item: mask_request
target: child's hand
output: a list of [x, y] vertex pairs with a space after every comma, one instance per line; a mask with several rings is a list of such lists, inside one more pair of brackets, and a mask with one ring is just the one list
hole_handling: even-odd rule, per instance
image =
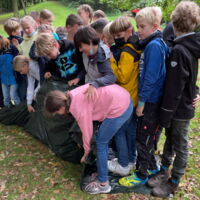
[[94, 100], [95, 96], [97, 96], [97, 91], [95, 87], [91, 85], [89, 85], [89, 86], [85, 92], [83, 93], [86, 95], [89, 101], [90, 100]]
[[14, 38], [11, 40], [11, 41], [14, 46], [17, 47], [19, 44], [18, 40]]
[[75, 78], [75, 79], [68, 81], [68, 85], [71, 86], [73, 85], [77, 85], [80, 80], [79, 78]]
[[46, 72], [44, 75], [44, 78], [47, 79], [48, 79], [52, 76], [50, 72]]
[[26, 106], [28, 107], [28, 111], [31, 112], [35, 112], [35, 109], [30, 105]]
[[195, 107], [197, 106], [197, 104], [200, 100], [200, 94], [197, 94], [195, 98], [193, 99], [192, 106]]
[[82, 157], [80, 162], [83, 163], [85, 162], [88, 155], [88, 153], [84, 153], [84, 155]]
[[136, 111], [136, 115], [139, 117], [143, 116], [144, 114], [143, 115], [144, 107], [145, 106], [137, 106]]

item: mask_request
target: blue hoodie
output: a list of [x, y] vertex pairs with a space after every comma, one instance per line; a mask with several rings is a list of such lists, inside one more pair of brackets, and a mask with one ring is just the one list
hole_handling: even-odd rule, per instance
[[161, 96], [163, 95], [163, 87], [165, 79], [166, 71], [166, 58], [169, 52], [169, 49], [165, 43], [161, 38], [159, 33], [159, 37], [153, 37], [151, 41], [149, 41], [147, 45], [145, 47], [143, 52], [142, 52], [139, 64], [140, 69], [139, 80], [139, 105], [141, 105], [145, 103], [146, 102], [155, 103], [159, 101]]

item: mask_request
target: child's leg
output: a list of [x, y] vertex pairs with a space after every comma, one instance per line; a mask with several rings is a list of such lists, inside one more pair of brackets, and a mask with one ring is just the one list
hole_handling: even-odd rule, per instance
[[10, 106], [10, 86], [8, 85], [6, 85], [2, 83], [2, 88], [3, 96], [4, 106]]
[[17, 84], [13, 84], [15, 85], [11, 85], [10, 88], [10, 95], [11, 99], [15, 102], [15, 105], [18, 105], [20, 103], [20, 99], [17, 92], [18, 86]]

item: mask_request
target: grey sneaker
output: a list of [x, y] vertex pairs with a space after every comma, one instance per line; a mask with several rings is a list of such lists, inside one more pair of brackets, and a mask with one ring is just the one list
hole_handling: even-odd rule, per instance
[[163, 171], [159, 171], [158, 173], [154, 175], [148, 180], [147, 185], [154, 188], [155, 187], [156, 187], [162, 183], [165, 182], [167, 182], [170, 177], [170, 173], [168, 169], [167, 171], [161, 170]]
[[85, 186], [84, 190], [86, 190], [84, 191], [90, 194], [95, 194], [104, 193], [108, 193], [111, 191], [111, 187], [108, 182], [106, 185], [101, 185], [101, 183], [97, 180], [95, 181], [90, 183], [86, 186]]
[[129, 175], [130, 171], [130, 169], [129, 164], [127, 167], [123, 167], [119, 164], [117, 159], [113, 159], [113, 160], [108, 161], [108, 169], [109, 171], [114, 173], [117, 174], [122, 175], [120, 176], [125, 176]]

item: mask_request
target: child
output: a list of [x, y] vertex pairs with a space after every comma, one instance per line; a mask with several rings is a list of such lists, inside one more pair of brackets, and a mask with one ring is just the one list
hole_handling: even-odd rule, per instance
[[31, 11], [29, 15], [36, 21], [37, 27], [41, 26], [40, 25], [40, 13], [37, 11]]
[[55, 31], [59, 38], [63, 40], [63, 39], [67, 39], [67, 35], [68, 35], [67, 31], [65, 27], [60, 27], [62, 26], [56, 28], [56, 31]]
[[6, 21], [4, 24], [4, 28], [5, 32], [8, 34], [8, 38], [10, 41], [12, 45], [12, 40], [15, 39], [17, 40], [19, 44], [23, 41], [23, 38], [21, 36], [21, 32], [20, 23], [18, 19], [16, 18], [11, 18], [7, 20]]
[[160, 25], [162, 13], [160, 7], [146, 7], [138, 12], [136, 16], [136, 21], [138, 28], [138, 32], [141, 46], [144, 48], [140, 59], [139, 66], [140, 68], [138, 94], [139, 92], [139, 101], [136, 109], [136, 113], [138, 117], [137, 130], [136, 136], [137, 148], [137, 154], [136, 171], [131, 176], [122, 178], [119, 181], [120, 184], [129, 187], [137, 185], [146, 183], [148, 179], [149, 173], [153, 174], [159, 170], [155, 160], [154, 153], [157, 141], [159, 130], [158, 122], [160, 105], [160, 101], [163, 94], [163, 87], [165, 78], [166, 70], [165, 62], [166, 56], [168, 52], [168, 48], [164, 42], [161, 38], [162, 35], [160, 31], [158, 31]]
[[46, 63], [45, 70], [45, 75], [44, 75], [46, 79], [50, 78], [52, 75], [63, 79], [67, 81], [67, 82], [75, 78], [78, 74], [80, 70], [78, 69], [76, 58], [74, 45], [71, 41], [67, 40], [61, 40], [57, 41], [52, 34], [48, 33], [41, 33], [36, 40], [35, 45], [36, 43], [36, 52], [37, 56], [44, 56], [48, 58], [50, 60]]
[[20, 102], [20, 100], [17, 93], [17, 87], [18, 87], [16, 82], [12, 63], [13, 57], [17, 55], [18, 53], [17, 49], [12, 45], [10, 45], [10, 41], [8, 39], [1, 37], [0, 38], [0, 73], [1, 81], [3, 96], [4, 106], [10, 107], [11, 105], [11, 100], [15, 101], [14, 102], [14, 105], [18, 105]]
[[52, 26], [52, 23], [54, 19], [55, 18], [53, 14], [50, 10], [46, 9], [45, 9], [41, 11], [40, 12], [39, 18], [40, 24], [40, 25], [43, 24], [47, 24], [51, 26]]
[[93, 10], [90, 5], [86, 4], [84, 4], [80, 5], [77, 9], [77, 13], [83, 21], [83, 25], [89, 25], [92, 21], [93, 14]]
[[[29, 112], [35, 112], [35, 110], [32, 106], [32, 102], [35, 97], [37, 92], [40, 87], [40, 80], [39, 67], [37, 63], [32, 61], [32, 62], [29, 63], [29, 59], [26, 57], [22, 55], [18, 55], [20, 56], [16, 56], [13, 61], [14, 69], [16, 71], [20, 73], [21, 74], [23, 74], [27, 75], [28, 80], [27, 95], [27, 107]], [[35, 87], [35, 83], [36, 79], [38, 82], [36, 89]]]
[[90, 144], [93, 133], [93, 121], [96, 120], [102, 122], [96, 135], [97, 153], [97, 169], [98, 175], [96, 180], [88, 184], [84, 189], [87, 192], [91, 194], [104, 193], [109, 193], [111, 189], [108, 180], [107, 164], [108, 152], [108, 144], [111, 139], [114, 135], [118, 136], [117, 144], [122, 150], [126, 148], [126, 137], [124, 133], [117, 131], [127, 125], [133, 109], [132, 104], [129, 93], [125, 90], [119, 86], [114, 84], [109, 86], [101, 87], [97, 89], [97, 94], [92, 101], [88, 101], [88, 100], [84, 93], [86, 92], [89, 85], [86, 84], [68, 92], [69, 93], [65, 93], [58, 91], [53, 91], [46, 95], [44, 106], [47, 111], [52, 114], [66, 114], [70, 112], [74, 117], [78, 123], [82, 133], [83, 146], [84, 150], [84, 154], [80, 162], [84, 162], [90, 150]]
[[90, 83], [88, 90], [86, 94], [89, 98], [93, 98], [96, 92], [96, 88], [108, 85], [115, 83], [116, 79], [114, 75], [110, 66], [109, 57], [110, 59], [110, 53], [109, 49], [105, 44], [101, 43], [99, 43], [99, 38], [97, 34], [93, 28], [89, 26], [85, 26], [85, 27], [80, 28], [75, 35], [74, 40], [75, 45], [77, 49], [81, 52], [82, 52], [82, 58], [84, 66], [84, 68], [77, 78], [71, 81], [70, 84], [76, 84], [85, 77], [85, 83]]
[[71, 14], [66, 18], [66, 22], [65, 26], [67, 31], [67, 39], [73, 41], [75, 33], [76, 33], [80, 26], [81, 27], [83, 25], [83, 21], [82, 20], [79, 16], [80, 15]]
[[[113, 71], [117, 79], [116, 83], [126, 89], [130, 94], [133, 101], [134, 107], [136, 107], [138, 102], [138, 77], [139, 69], [138, 65], [139, 57], [139, 51], [137, 51], [134, 45], [131, 40], [132, 36], [133, 29], [131, 24], [127, 17], [118, 17], [110, 26], [110, 32], [114, 38], [115, 44], [119, 51], [118, 60], [112, 56], [110, 60]], [[128, 128], [120, 131], [124, 131], [128, 139], [128, 158], [126, 162], [122, 160], [118, 160], [114, 159], [108, 162], [108, 167], [109, 171], [119, 174], [124, 176], [129, 174], [130, 170], [132, 170], [134, 166], [136, 159], [136, 146], [135, 142], [136, 132], [136, 118], [134, 113], [130, 122]]]
[[[200, 45], [200, 33], [193, 32], [198, 25], [200, 25], [200, 8], [196, 3], [188, 1], [181, 1], [176, 7], [171, 15], [171, 19], [174, 29], [174, 31], [177, 37], [174, 41], [168, 64], [164, 93], [161, 109], [160, 122], [160, 126], [167, 128], [165, 132], [166, 136], [163, 152], [160, 171], [148, 181], [148, 186], [154, 187], [152, 192], [154, 196], [163, 197], [167, 197], [175, 192], [179, 184], [181, 178], [184, 174], [187, 163], [188, 153], [188, 132], [190, 120], [194, 117], [195, 109], [193, 105], [193, 100], [196, 96], [198, 92], [195, 85], [197, 80], [198, 68], [198, 60], [200, 57], [200, 53], [199, 49]], [[169, 175], [169, 168], [172, 163], [171, 178]]]
[[112, 23], [113, 22], [110, 22], [104, 27], [103, 32], [103, 40], [104, 44], [105, 44], [109, 47], [111, 47], [114, 43], [114, 39], [111, 33], [110, 32], [110, 27]]
[[99, 19], [102, 18], [106, 18], [106, 13], [105, 15], [104, 11], [100, 10], [96, 10], [95, 12], [94, 10], [92, 21], [94, 22]]

